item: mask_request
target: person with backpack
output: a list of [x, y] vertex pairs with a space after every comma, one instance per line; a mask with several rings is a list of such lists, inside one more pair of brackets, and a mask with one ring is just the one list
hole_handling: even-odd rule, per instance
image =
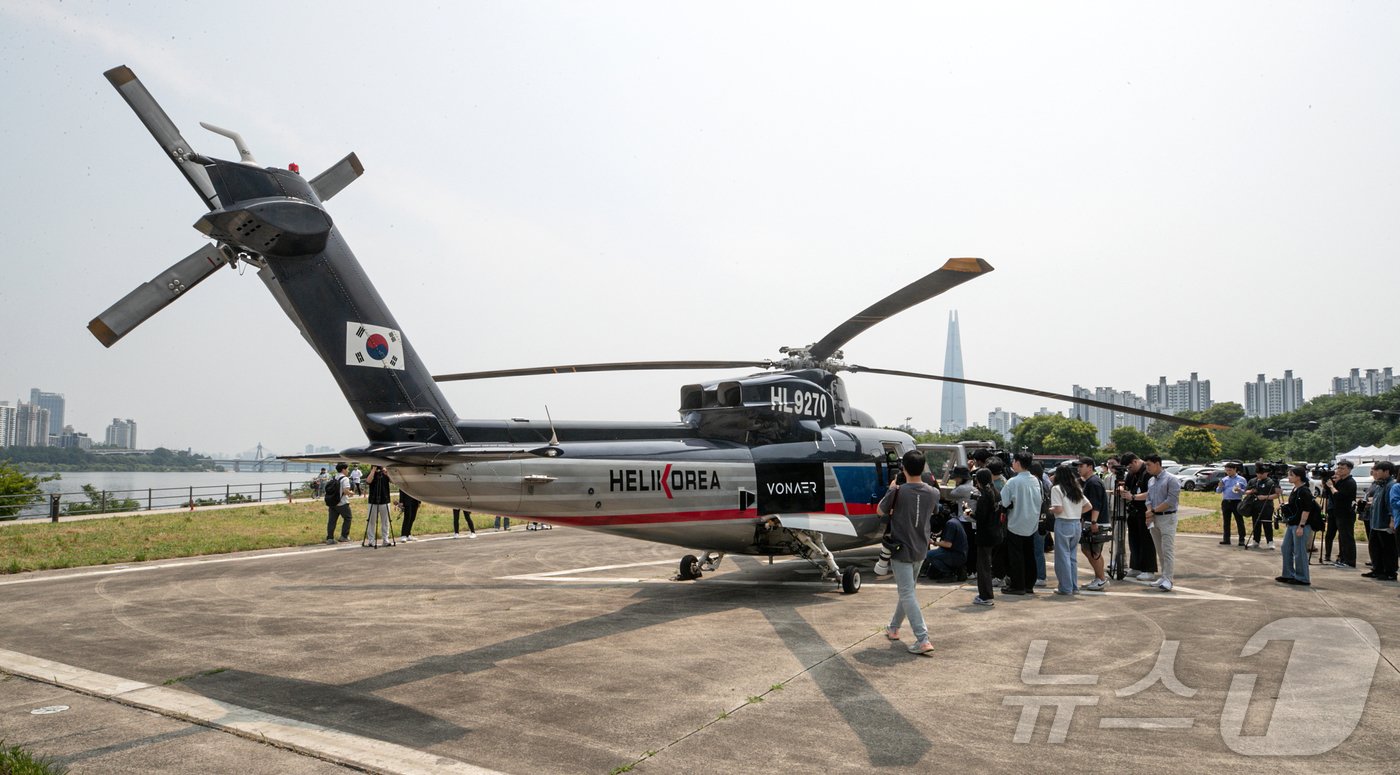
[[[343, 543], [348, 541], [352, 516], [349, 500], [351, 493], [350, 479], [345, 473], [349, 464], [341, 462], [336, 464], [336, 475], [327, 482], [323, 498], [328, 510], [328, 516], [326, 544]], [[338, 517], [343, 520], [338, 540], [334, 535], [336, 523]]]

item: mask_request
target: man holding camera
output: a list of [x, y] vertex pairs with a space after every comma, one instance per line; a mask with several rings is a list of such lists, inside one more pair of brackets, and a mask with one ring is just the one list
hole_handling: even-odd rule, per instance
[[877, 513], [889, 520], [889, 536], [886, 541], [892, 553], [889, 563], [894, 574], [898, 593], [896, 608], [884, 635], [891, 641], [900, 640], [900, 628], [907, 617], [916, 641], [908, 649], [912, 654], [927, 655], [934, 650], [928, 639], [928, 631], [916, 595], [916, 574], [929, 548], [932, 515], [939, 499], [938, 491], [921, 480], [925, 465], [925, 455], [916, 449], [905, 453], [901, 460], [904, 482], [892, 481], [888, 491], [877, 506]]
[[1085, 533], [1079, 545], [1087, 561], [1094, 571], [1095, 579], [1084, 588], [1090, 591], [1103, 591], [1109, 585], [1103, 555], [1104, 541], [1096, 541], [1090, 538], [1109, 528], [1110, 523], [1105, 486], [1095, 474], [1094, 460], [1090, 457], [1081, 457], [1078, 462], [1078, 474], [1085, 497], [1091, 505], [1091, 511], [1084, 514], [1083, 529]]
[[1356, 517], [1355, 504], [1357, 497], [1357, 485], [1352, 475], [1353, 463], [1345, 459], [1338, 462], [1332, 475], [1324, 481], [1323, 487], [1327, 500], [1327, 523], [1324, 541], [1324, 558], [1330, 558], [1335, 535], [1337, 546], [1337, 558], [1334, 567], [1355, 569], [1356, 565], [1356, 547], [1354, 535], [1354, 525]]
[[1256, 499], [1258, 509], [1253, 518], [1252, 537], [1246, 548], [1259, 548], [1261, 529], [1267, 541], [1267, 549], [1274, 550], [1273, 533], [1273, 520], [1274, 502], [1279, 496], [1279, 486], [1276, 480], [1270, 476], [1272, 466], [1268, 463], [1261, 461], [1256, 463], [1255, 478], [1244, 492]]

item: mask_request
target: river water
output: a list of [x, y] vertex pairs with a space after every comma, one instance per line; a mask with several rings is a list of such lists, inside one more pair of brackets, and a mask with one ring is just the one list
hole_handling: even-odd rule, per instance
[[[302, 471], [236, 472], [193, 471], [180, 472], [117, 471], [113, 472], [61, 472], [61, 479], [41, 483], [45, 493], [60, 493], [61, 503], [86, 502], [81, 486], [88, 485], [109, 493], [109, 497], [136, 500], [141, 508], [175, 508], [187, 503], [192, 496], [197, 501], [222, 501], [232, 494], [255, 500], [283, 500], [288, 487], [301, 488], [317, 474]], [[48, 516], [48, 504], [44, 503], [26, 510], [22, 517]]]

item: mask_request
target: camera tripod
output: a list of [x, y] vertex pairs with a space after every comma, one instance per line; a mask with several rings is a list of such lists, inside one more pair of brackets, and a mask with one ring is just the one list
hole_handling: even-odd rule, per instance
[[1116, 582], [1124, 579], [1126, 575], [1126, 560], [1127, 522], [1126, 503], [1124, 499], [1115, 493], [1109, 495], [1111, 502], [1112, 535], [1110, 556], [1106, 571], [1108, 577]]
[[388, 530], [384, 546], [396, 546], [396, 541], [394, 537], [393, 511], [389, 508], [388, 504], [369, 504], [366, 520], [365, 535], [361, 547], [375, 548], [377, 541], [377, 528], [380, 522], [379, 512], [375, 508], [382, 507], [387, 518]]

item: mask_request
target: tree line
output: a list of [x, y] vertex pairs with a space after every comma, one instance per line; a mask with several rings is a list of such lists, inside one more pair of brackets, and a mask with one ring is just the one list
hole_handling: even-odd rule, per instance
[[971, 440], [985, 440], [1038, 454], [1089, 455], [1099, 459], [1129, 451], [1141, 455], [1156, 453], [1183, 463], [1211, 462], [1222, 459], [1254, 460], [1323, 461], [1361, 445], [1400, 444], [1400, 388], [1378, 396], [1322, 396], [1307, 402], [1295, 411], [1267, 418], [1246, 418], [1244, 408], [1237, 402], [1221, 402], [1201, 412], [1183, 412], [1180, 417], [1222, 426], [1212, 429], [1154, 420], [1144, 431], [1128, 426], [1114, 429], [1108, 443], [1100, 447], [1095, 425], [1055, 414], [1026, 418], [1014, 430], [1010, 444], [996, 432], [977, 425], [958, 434], [914, 433], [921, 443], [948, 443]]

